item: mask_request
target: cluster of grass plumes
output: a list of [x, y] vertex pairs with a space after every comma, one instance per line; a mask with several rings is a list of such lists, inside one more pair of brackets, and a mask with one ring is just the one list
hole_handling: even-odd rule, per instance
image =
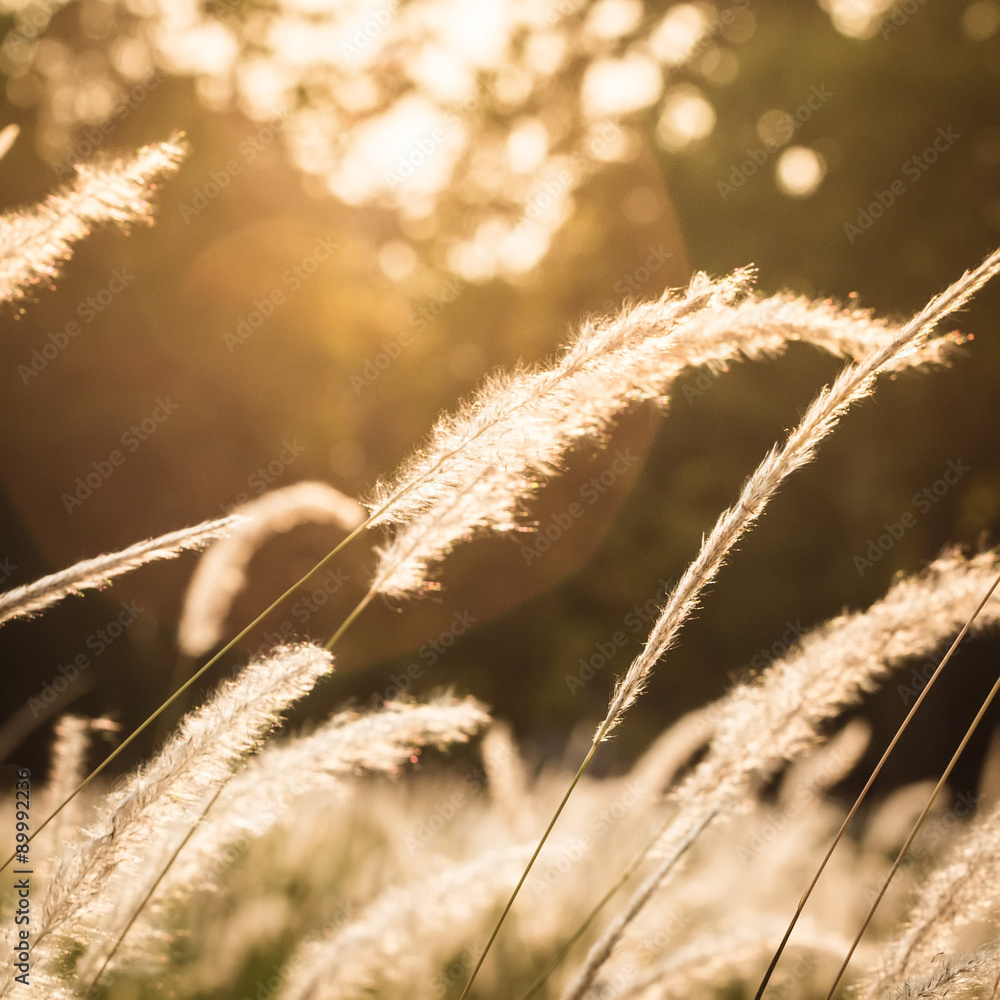
[[[246, 668], [185, 720], [160, 754], [121, 785], [80, 796], [71, 827], [38, 836], [36, 860], [45, 884], [32, 976], [50, 995], [84, 996], [118, 941], [99, 995], [134, 996], [168, 980], [177, 996], [254, 996], [262, 983], [278, 997], [426, 997], [456, 995], [572, 772], [562, 762], [529, 768], [505, 730], [496, 728], [449, 765], [407, 774], [420, 750], [462, 742], [491, 724], [481, 705], [446, 695], [428, 704], [392, 703], [371, 714], [343, 713], [301, 736], [262, 738], [285, 706], [331, 666], [329, 654], [309, 646], [281, 651]], [[872, 612], [830, 622], [782, 661], [762, 684], [744, 687], [672, 728], [623, 776], [581, 779], [557, 829], [529, 875], [521, 902], [477, 985], [478, 995], [520, 997], [554, 959], [605, 890], [640, 857], [657, 877], [656, 890], [624, 928], [612, 912], [626, 912], [629, 890], [620, 891], [544, 983], [541, 996], [709, 996], [725, 985], [752, 989], [821, 850], [833, 836], [845, 809], [827, 793], [854, 767], [869, 741], [865, 725], [851, 722], [828, 743], [768, 749], [771, 760], [732, 754], [733, 738], [744, 728], [768, 745], [768, 725], [750, 726], [754, 713], [782, 716], [781, 689], [791, 697], [824, 666], [823, 649], [897, 615], [918, 649], [928, 636], [904, 614], [936, 587], [973, 594], [998, 561], [990, 554], [970, 561], [951, 555], [919, 579], [900, 582]], [[924, 832], [916, 857], [883, 907], [859, 961], [895, 986], [939, 974], [941, 942], [957, 942], [951, 995], [975, 996], [988, 968], [980, 951], [970, 973], [966, 932], [994, 900], [996, 813], [989, 811], [954, 845], [965, 809], [941, 803]], [[813, 996], [825, 988], [925, 793], [922, 786], [897, 795], [869, 815], [860, 834], [839, 851], [795, 937], [775, 983], [780, 995]], [[52, 802], [76, 781], [88, 756], [88, 725], [71, 717], [61, 724], [50, 776]], [[690, 830], [689, 815], [710, 811], [713, 819], [688, 846], [685, 865], [658, 873], [672, 833]], [[581, 963], [619, 924], [589, 993], [578, 993]], [[920, 888], [909, 931], [900, 931], [907, 895]], [[899, 650], [873, 672], [903, 670], [907, 657]], [[782, 769], [772, 760], [784, 752], [796, 760]], [[0, 995], [18, 996], [8, 973]], [[10, 956], [12, 922], [6, 922], [5, 950]]]
[[[152, 759], [116, 783], [103, 784], [107, 758], [88, 776], [94, 720], [60, 719], [44, 801], [46, 816], [25, 849], [34, 867], [35, 900], [25, 976], [13, 894], [7, 893], [0, 936], [0, 998], [38, 989], [50, 997], [241, 996], [312, 1000], [366, 996], [478, 996], [639, 997], [716, 995], [723, 988], [751, 989], [783, 937], [796, 901], [846, 813], [829, 792], [855, 767], [870, 738], [859, 722], [836, 728], [835, 720], [888, 677], [945, 646], [971, 617], [972, 630], [996, 628], [1000, 604], [989, 600], [972, 616], [1000, 570], [999, 554], [947, 552], [920, 574], [897, 581], [873, 607], [822, 623], [753, 681], [666, 731], [626, 775], [594, 779], [587, 766], [637, 698], [733, 549], [789, 475], [816, 457], [818, 445], [885, 371], [940, 362], [956, 341], [933, 330], [1000, 268], [997, 252], [902, 325], [786, 296], [756, 296], [748, 269], [719, 280], [698, 274], [689, 286], [586, 326], [550, 365], [493, 377], [459, 413], [442, 418], [420, 450], [361, 507], [320, 483], [274, 492], [241, 512], [91, 560], [0, 597], [0, 619], [41, 614], [53, 603], [157, 559], [211, 543], [191, 584], [179, 645], [191, 655], [215, 647], [257, 545], [307, 520], [339, 525], [347, 543], [362, 544], [367, 530], [390, 526], [369, 591], [324, 647], [310, 640], [280, 646], [242, 666], [184, 719]], [[785, 440], [766, 454], [668, 595], [643, 648], [612, 690], [608, 710], [580, 761], [529, 767], [512, 738], [474, 698], [440, 692], [424, 702], [392, 701], [369, 713], [343, 711], [299, 734], [274, 735], [288, 711], [336, 668], [332, 647], [375, 595], [402, 597], [433, 588], [432, 569], [474, 533], [531, 530], [531, 498], [583, 438], [600, 441], [627, 406], [642, 400], [667, 405], [675, 378], [687, 368], [774, 355], [801, 339], [851, 360], [832, 384], [820, 392]], [[853, 968], [869, 995], [980, 997], [997, 993], [996, 897], [1000, 813], [981, 804], [973, 823], [919, 788], [877, 807], [833, 856], [789, 942], [771, 988], [783, 996], [816, 996], [829, 988], [862, 920], [872, 921]], [[44, 210], [8, 218], [9, 257], [29, 246], [32, 258], [4, 294], [13, 299], [57, 262], [90, 221], [148, 213], [147, 186], [182, 152], [176, 144], [94, 173]], [[890, 853], [912, 840], [921, 863], [907, 866], [872, 916]], [[480, 737], [477, 746], [414, 775], [412, 765]], [[217, 652], [181, 690], [216, 665]]]

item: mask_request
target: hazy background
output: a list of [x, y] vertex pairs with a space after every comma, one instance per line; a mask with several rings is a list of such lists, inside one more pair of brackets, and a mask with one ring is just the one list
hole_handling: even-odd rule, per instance
[[[787, 289], [904, 318], [1000, 243], [1000, 5], [991, 2], [643, 4], [634, 1], [327, 3], [6, 3], [2, 2], [3, 118], [22, 132], [0, 167], [4, 209], [38, 201], [70, 178], [70, 163], [129, 151], [182, 129], [191, 150], [179, 174], [161, 186], [154, 228], [103, 229], [81, 244], [60, 277], [4, 319], [0, 364], [4, 586], [220, 513], [265, 488], [316, 478], [360, 497], [492, 368], [546, 359], [584, 317], [686, 282], [694, 269], [720, 275], [752, 262], [763, 292]], [[449, 684], [483, 698], [539, 755], [557, 753], [603, 716], [612, 682], [646, 637], [634, 612], [680, 574], [743, 480], [841, 363], [801, 346], [777, 361], [685, 376], [664, 417], [644, 408], [630, 414], [607, 447], [572, 454], [567, 475], [542, 491], [530, 515], [544, 525], [623, 449], [639, 458], [551, 550], [529, 566], [510, 538], [460, 546], [442, 573], [443, 590], [403, 605], [371, 607], [343, 639], [338, 676], [309, 702], [309, 713], [392, 694], [410, 663], [420, 664], [410, 694]], [[728, 564], [601, 763], [630, 758], [680, 713], [719, 695], [795, 628], [871, 603], [899, 572], [915, 572], [949, 543], [994, 546], [1000, 513], [998, 289], [986, 288], [954, 325], [972, 335], [949, 370], [887, 379], [790, 482]], [[78, 653], [91, 661], [57, 703], [133, 726], [192, 668], [174, 650], [176, 615], [195, 557], [188, 555], [0, 632], [8, 682], [2, 696], [17, 759], [40, 761], [52, 722], [27, 707]], [[918, 735], [900, 750], [896, 779], [939, 769], [993, 677], [997, 646], [983, 640], [964, 649]], [[232, 617], [234, 632], [330, 547], [337, 536], [317, 527], [278, 539], [255, 561], [252, 586]], [[371, 563], [362, 540], [342, 562], [349, 581], [314, 614], [275, 613], [299, 634], [325, 639], [365, 588]], [[172, 412], [85, 503], [68, 511], [63, 496], [166, 399]], [[119, 274], [126, 285], [35, 378], [21, 368]], [[907, 511], [917, 523], [863, 574], [854, 558]], [[572, 692], [566, 681], [619, 630], [629, 639], [590, 681]], [[887, 729], [912, 701], [892, 683], [865, 708]], [[952, 461], [970, 469], [924, 512], [912, 498], [941, 478]], [[439, 658], [425, 645], [448, 631], [457, 614], [477, 621]], [[123, 602], [142, 609], [120, 637], [94, 656]], [[239, 324], [277, 291], [279, 304], [245, 341]], [[989, 733], [986, 727], [955, 787], [970, 788]], [[880, 194], [885, 207], [879, 219], [860, 215]]]

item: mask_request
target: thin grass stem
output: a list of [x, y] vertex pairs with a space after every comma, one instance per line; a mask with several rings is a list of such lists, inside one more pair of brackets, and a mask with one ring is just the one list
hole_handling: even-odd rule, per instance
[[650, 841], [633, 859], [622, 874], [595, 905], [574, 933], [560, 948], [549, 964], [536, 978], [519, 1000], [529, 1000], [541, 987], [574, 945], [583, 935], [605, 906], [627, 882], [638, 869], [647, 857], [650, 851], [660, 839], [675, 817], [671, 816], [664, 822]]
[[[28, 841], [33, 840], [77, 795], [88, 787], [116, 757], [120, 755], [134, 740], [189, 689], [219, 660], [312, 576], [330, 561], [341, 549], [367, 526], [368, 520], [347, 536], [330, 552], [235, 636], [169, 697], [87, 776], [84, 780], [34, 831]], [[12, 854], [0, 867], [1, 872], [14, 861], [16, 855]]]
[[113, 946], [101, 965], [93, 981], [85, 994], [85, 1000], [89, 1000], [113, 958], [118, 951], [125, 937], [136, 921], [175, 861], [211, 808], [219, 798], [227, 783], [223, 783], [217, 788], [196, 820], [179, 843], [117, 938]]
[[465, 1000], [519, 892], [574, 790], [587, 769], [601, 741], [595, 740], [568, 787], [512, 892], [481, 954], [459, 999]]
[[754, 1000], [762, 1000], [763, 995], [791, 935], [806, 904], [847, 828], [921, 704], [982, 610], [1000, 583], [999, 574], [961, 630], [922, 690], [893, 737], [841, 825], [812, 879], [799, 901], [794, 914], [756, 992]]
[[927, 802], [903, 844], [867, 914], [824, 1000], [831, 1000], [875, 912], [912, 843], [931, 810], [944, 785], [1000, 689], [1000, 675], [993, 685], [931, 793]]

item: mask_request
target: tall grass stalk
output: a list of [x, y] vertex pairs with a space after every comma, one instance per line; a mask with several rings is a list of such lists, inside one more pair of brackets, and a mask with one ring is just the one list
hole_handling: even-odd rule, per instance
[[[36, 978], [53, 998], [138, 989], [174, 973], [179, 996], [235, 989], [225, 970], [253, 966], [263, 928], [278, 927], [283, 971], [269, 994], [288, 1000], [327, 1000], [390, 989], [412, 996], [414, 982], [451, 963], [459, 943], [487, 936], [486, 946], [464, 948], [459, 972], [436, 984], [469, 995], [521, 891], [530, 884], [539, 903], [515, 915], [524, 940], [507, 952], [505, 974], [533, 995], [549, 982], [569, 1000], [602, 990], [624, 969], [643, 919], [662, 920], [668, 895], [697, 926], [713, 872], [723, 872], [717, 892], [728, 907], [742, 885], [725, 877], [737, 811], [773, 808], [755, 793], [762, 781], [803, 779], [793, 766], [823, 740], [823, 727], [910, 657], [929, 654], [954, 633], [997, 572], [997, 553], [946, 553], [921, 575], [899, 581], [867, 611], [841, 616], [815, 629], [753, 685], [742, 685], [696, 720], [705, 732], [674, 731], [624, 778], [593, 779], [587, 768], [645, 686], [730, 553], [787, 477], [808, 462], [851, 405], [870, 394], [882, 372], [946, 361], [958, 338], [928, 335], [1000, 268], [998, 250], [900, 327], [824, 303], [753, 293], [749, 267], [717, 280], [698, 274], [687, 287], [587, 324], [550, 364], [494, 375], [457, 414], [443, 417], [413, 456], [360, 507], [322, 484], [304, 484], [259, 500], [243, 521], [222, 518], [90, 561], [0, 597], [0, 621], [39, 612], [71, 594], [232, 532], [204, 558], [188, 596], [181, 646], [199, 656], [217, 644], [253, 553], [265, 538], [308, 520], [339, 524], [346, 536], [331, 552], [216, 653], [83, 781], [90, 723], [65, 720], [45, 801], [48, 815], [27, 840], [45, 884], [31, 946]], [[430, 750], [467, 742], [491, 723], [484, 706], [444, 693], [424, 703], [389, 702], [367, 716], [348, 710], [286, 740], [268, 740], [288, 710], [333, 669], [329, 650], [376, 596], [405, 597], [437, 588], [435, 569], [461, 541], [480, 533], [529, 531], [531, 497], [582, 441], [602, 442], [626, 407], [645, 400], [666, 406], [677, 377], [688, 368], [775, 355], [796, 340], [853, 360], [810, 405], [783, 445], [772, 448], [716, 523], [661, 609], [642, 650], [615, 685], [605, 714], [568, 785], [562, 771], [529, 779], [521, 763], [495, 761], [482, 772], [495, 798], [457, 802], [448, 778], [407, 800], [410, 786], [381, 782]], [[369, 590], [325, 644], [286, 645], [252, 661], [185, 718], [151, 761], [108, 789], [95, 780], [134, 739], [299, 587], [370, 527], [389, 527]], [[0, 298], [16, 298], [55, 269], [94, 222], [148, 217], [152, 180], [174, 169], [184, 149], [173, 140], [106, 168], [81, 169], [76, 183], [38, 209], [0, 219]], [[876, 989], [950, 990], [961, 999], [995, 984], [996, 942], [975, 953], [958, 951], [964, 913], [997, 878], [961, 856], [931, 876], [905, 935], [886, 951]], [[617, 989], [622, 996], [661, 988], [668, 974], [688, 983], [697, 957], [738, 947], [754, 958], [780, 935], [769, 913], [743, 933], [731, 928], [689, 934], [665, 959], [663, 946]], [[273, 871], [282, 891], [269, 899], [274, 920], [234, 916], [199, 928], [210, 944], [184, 963], [178, 919], [197, 922], [238, 869], [241, 894]], [[789, 833], [807, 843], [834, 830], [827, 791], [856, 761], [868, 737], [852, 726], [839, 739], [825, 779], [815, 778]], [[597, 929], [593, 916], [647, 860], [652, 868], [619, 914]], [[0, 998], [16, 995], [14, 922], [0, 929]], [[995, 692], [998, 681], [896, 856], [895, 873]], [[826, 958], [846, 940], [837, 922], [806, 926], [812, 951]], [[996, 817], [977, 819], [965, 846], [995, 856]], [[791, 884], [806, 850], [771, 857], [766, 878]], [[860, 842], [837, 856], [859, 879], [878, 854]], [[594, 909], [587, 887], [609, 871], [625, 871]], [[590, 947], [578, 969], [562, 970], [568, 939]], [[420, 809], [452, 803], [449, 823], [418, 822]], [[982, 600], [976, 629], [1000, 624], [998, 606]], [[315, 847], [315, 837], [342, 836], [340, 861]], [[684, 755], [710, 738], [705, 756], [674, 780]], [[496, 733], [482, 748], [516, 757], [512, 739]], [[314, 882], [362, 904], [333, 907]], [[940, 945], [950, 953], [944, 969], [929, 968], [931, 951]], [[421, 850], [422, 876], [397, 885]], [[353, 815], [361, 836], [334, 822], [341, 809]], [[232, 932], [226, 948], [212, 949], [212, 935]], [[526, 839], [527, 826], [545, 825], [541, 839]], [[697, 873], [685, 884], [681, 858]], [[562, 818], [567, 837], [549, 837]], [[625, 808], [628, 824], [609, 824]]]
[[[606, 715], [599, 726], [578, 773], [539, 841], [543, 845], [599, 744], [605, 740], [643, 690], [654, 666], [675, 641], [678, 631], [696, 607], [700, 593], [711, 582], [740, 536], [757, 519], [783, 479], [814, 457], [816, 446], [833, 428], [851, 404], [871, 394], [876, 379], [898, 355], [918, 349], [938, 322], [963, 305], [1000, 267], [1000, 249], [935, 297], [885, 345], [876, 349], [858, 364], [847, 366], [830, 387], [817, 396], [781, 449], [773, 448], [747, 481], [735, 506], [722, 513], [698, 555], [672, 591], [644, 647], [617, 684]], [[466, 986], [462, 1000], [466, 997], [492, 943], [524, 880], [518, 884]]]

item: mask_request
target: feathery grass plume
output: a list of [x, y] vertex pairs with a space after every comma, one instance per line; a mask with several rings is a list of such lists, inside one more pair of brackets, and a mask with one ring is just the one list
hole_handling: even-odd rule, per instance
[[[672, 796], [680, 803], [725, 799], [733, 803], [745, 794], [747, 778], [755, 773], [767, 778], [815, 742], [820, 725], [876, 687], [881, 679], [913, 658], [930, 656], [965, 623], [969, 612], [1000, 570], [1000, 553], [993, 550], [965, 560], [957, 550], [948, 550], [921, 573], [895, 582], [884, 597], [865, 611], [837, 616], [807, 633], [787, 656], [773, 663], [757, 682], [737, 686], [719, 703], [715, 736], [708, 755]], [[972, 627], [974, 633], [1000, 626], [1000, 601], [987, 604]]]
[[963, 940], [962, 932], [978, 922], [995, 922], [995, 903], [1000, 896], [1000, 806], [996, 806], [988, 813], [975, 819], [951, 852], [946, 862], [936, 869], [919, 890], [904, 933], [883, 950], [876, 973], [865, 985], [863, 996], [874, 1000], [902, 987], [916, 977], [925, 976], [941, 955], [952, 956], [970, 943]]
[[786, 476], [811, 461], [821, 440], [830, 432], [851, 405], [872, 393], [877, 377], [901, 357], [919, 358], [929, 333], [945, 317], [963, 305], [1000, 267], [1000, 250], [996, 250], [975, 270], [967, 273], [929, 302], [922, 311], [856, 364], [849, 364], [829, 387], [820, 392], [781, 448], [773, 447], [743, 487], [736, 505], [723, 512], [698, 554], [671, 593], [643, 649], [616, 686], [607, 715], [599, 727], [595, 740], [605, 740], [643, 689], [653, 667], [674, 642], [678, 631], [697, 606], [700, 593], [714, 578], [731, 548], [761, 513]]
[[866, 821], [862, 837], [864, 848], [882, 857], [892, 855], [908, 835], [926, 804], [935, 784], [933, 778], [909, 784], [888, 793], [875, 805]]
[[346, 789], [353, 776], [367, 772], [393, 773], [426, 747], [463, 743], [491, 721], [483, 706], [470, 696], [460, 700], [447, 693], [426, 704], [388, 702], [380, 711], [360, 716], [353, 712], [341, 712], [310, 734], [266, 746], [233, 777], [220, 796], [211, 823], [202, 825], [158, 886], [153, 909], [147, 911], [131, 931], [120, 956], [151, 955], [149, 943], [156, 934], [155, 903], [196, 888], [211, 887], [219, 873], [219, 859], [230, 845], [263, 836], [300, 797], [339, 786]]
[[[772, 951], [784, 929], [784, 922], [777, 917], [755, 915], [752, 925], [743, 921], [706, 932], [636, 976], [614, 995], [620, 1000], [640, 996], [647, 998], [687, 997], [697, 992], [698, 987], [705, 988], [728, 981], [737, 973], [751, 970], [758, 959]], [[841, 936], [822, 927], [805, 924], [796, 938], [795, 948], [813, 955], [820, 954], [836, 958], [849, 943]], [[605, 995], [598, 986], [598, 995]]]
[[178, 634], [178, 644], [185, 654], [195, 657], [207, 652], [221, 639], [226, 620], [234, 599], [246, 584], [248, 568], [253, 556], [269, 538], [307, 523], [334, 524], [348, 533], [362, 524], [366, 516], [364, 508], [356, 501], [327, 484], [319, 482], [301, 482], [288, 487], [268, 492], [235, 510], [245, 520], [233, 532], [207, 549], [200, 561], [186, 593]]
[[988, 944], [955, 958], [936, 956], [933, 969], [922, 978], [909, 980], [884, 996], [889, 1000], [934, 1000], [946, 997], [950, 1000], [995, 1000], [1000, 982], [1000, 949], [996, 940]]
[[590, 990], [599, 972], [609, 960], [627, 928], [632, 924], [652, 896], [660, 887], [698, 837], [719, 815], [720, 809], [718, 805], [703, 806], [697, 821], [689, 826], [684, 837], [672, 843], [672, 849], [654, 872], [645, 879], [622, 910], [616, 915], [590, 950], [581, 968], [569, 983], [561, 996], [563, 1000], [577, 1000]]
[[[859, 358], [897, 338], [898, 329], [885, 322], [872, 320], [869, 311], [837, 309], [830, 302], [812, 303], [785, 295], [761, 299], [749, 296], [751, 269], [742, 269], [716, 282], [697, 274], [685, 291], [667, 290], [660, 299], [628, 308], [616, 317], [589, 321], [551, 367], [494, 375], [458, 413], [439, 419], [425, 448], [408, 459], [391, 482], [377, 484], [368, 503], [374, 524], [397, 524], [395, 539], [379, 551], [380, 559], [373, 590], [397, 597], [426, 587], [428, 568], [446, 555], [455, 542], [485, 528], [508, 532], [527, 527], [517, 518], [519, 504], [536, 489], [537, 481], [559, 471], [564, 451], [585, 438], [600, 439], [624, 408], [643, 399], [666, 405], [674, 379], [687, 368], [708, 364], [721, 368], [733, 360], [777, 355], [792, 341], [806, 341], [838, 355]], [[887, 367], [899, 367], [943, 360], [952, 343], [944, 337], [933, 343], [909, 342], [884, 360]]]
[[870, 745], [872, 732], [871, 724], [862, 719], [855, 719], [848, 722], [826, 743], [819, 746], [814, 752], [793, 758], [783, 777], [778, 800], [779, 808], [793, 803], [806, 794], [815, 797], [830, 790], [852, 773]]
[[[318, 679], [332, 670], [332, 655], [318, 647], [308, 644], [278, 647], [266, 656], [251, 662], [233, 680], [223, 683], [203, 706], [186, 716], [162, 751], [119, 789], [107, 796], [85, 840], [71, 845], [61, 859], [41, 903], [41, 919], [32, 941], [38, 968], [54, 965], [63, 952], [62, 939], [70, 938], [84, 944], [99, 944], [114, 930], [111, 909], [121, 885], [144, 886], [158, 875], [159, 845], [173, 843], [177, 831], [196, 818], [204, 799], [230, 779], [235, 766], [280, 719], [287, 707], [310, 691]], [[10, 981], [0, 979], [0, 996]]]
[[241, 521], [238, 515], [230, 515], [144, 541], [118, 552], [84, 560], [67, 569], [0, 594], [0, 624], [12, 619], [32, 615], [49, 607], [68, 596], [78, 594], [85, 590], [99, 588], [113, 578], [127, 573], [153, 561], [173, 558], [185, 551], [199, 548], [229, 532]]
[[[617, 683], [606, 715], [595, 733], [591, 746], [538, 844], [541, 849], [597, 749], [623, 717], [626, 710], [642, 692], [655, 664], [673, 643], [681, 627], [697, 606], [701, 591], [713, 580], [736, 541], [756, 520], [785, 477], [813, 459], [817, 445], [834, 428], [851, 404], [872, 393], [877, 376], [902, 356], [918, 357], [930, 331], [946, 316], [962, 306], [1000, 267], [1000, 250], [995, 251], [974, 270], [967, 273], [931, 301], [884, 344], [864, 357], [859, 364], [849, 364], [831, 385], [820, 392], [781, 448], [774, 446], [744, 486], [737, 504], [723, 512], [698, 554], [671, 593], [643, 649]], [[533, 858], [504, 910], [462, 994], [464, 1000], [533, 863]], [[698, 819], [699, 829], [711, 822], [717, 809], [710, 807]]]
[[282, 973], [285, 983], [279, 1000], [331, 1000], [354, 997], [378, 984], [382, 978], [404, 982], [454, 954], [456, 941], [466, 939], [509, 891], [535, 846], [531, 843], [494, 850], [485, 850], [474, 858], [450, 866], [422, 880], [399, 887], [388, 888], [351, 922], [325, 939], [312, 940], [299, 946]]
[[[40, 815], [49, 815], [70, 795], [83, 779], [85, 772], [86, 755], [90, 742], [90, 734], [95, 725], [94, 720], [68, 714], [62, 716], [57, 722], [48, 779], [41, 802]], [[76, 835], [82, 813], [82, 803], [75, 799], [55, 819], [43, 833], [41, 843], [35, 842], [31, 845], [36, 852], [44, 848], [46, 844], [61, 845]], [[49, 856], [51, 851], [41, 850], [42, 858]]]
[[19, 136], [20, 130], [17, 124], [11, 123], [4, 127], [0, 133], [0, 159], [6, 156]]
[[75, 182], [49, 197], [35, 208], [6, 213], [0, 219], [0, 300], [14, 301], [24, 296], [29, 288], [43, 280], [51, 280], [71, 254], [71, 245], [87, 236], [94, 224], [109, 221], [124, 223], [140, 220], [150, 222], [151, 196], [157, 178], [176, 171], [186, 151], [180, 135], [175, 133], [168, 141], [141, 147], [130, 160], [119, 159], [108, 165], [79, 165]]
[[637, 760], [629, 772], [630, 779], [652, 789], [663, 790], [670, 786], [677, 774], [712, 737], [719, 708], [717, 702], [707, 707], [689, 712], [678, 720], [660, 735]]
[[485, 734], [481, 747], [481, 755], [483, 770], [490, 792], [491, 801], [512, 828], [523, 838], [531, 835], [534, 816], [529, 804], [528, 777], [525, 766], [509, 726], [501, 723], [494, 723]]
[[[816, 742], [821, 724], [874, 688], [889, 671], [918, 656], [930, 655], [962, 625], [1000, 567], [1000, 553], [986, 552], [966, 561], [954, 550], [944, 554], [919, 575], [903, 579], [892, 586], [884, 598], [864, 612], [836, 617], [806, 634], [788, 656], [772, 664], [757, 682], [738, 686], [708, 711], [715, 720], [715, 735], [706, 757], [671, 794], [679, 810], [656, 850], [664, 859], [634, 894], [626, 908], [594, 946], [566, 998], [581, 998], [617, 945], [623, 933], [670, 876], [681, 852], [715, 817], [734, 808], [746, 797], [753, 777], [768, 778]], [[989, 603], [972, 626], [977, 632], [1000, 625], [1000, 602]]]

